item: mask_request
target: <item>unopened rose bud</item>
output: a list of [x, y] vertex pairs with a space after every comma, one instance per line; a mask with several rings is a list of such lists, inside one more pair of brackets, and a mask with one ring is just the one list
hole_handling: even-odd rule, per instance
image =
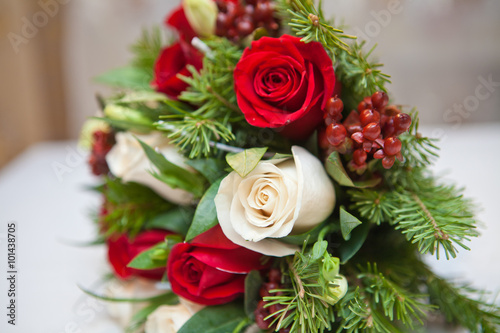
[[215, 33], [218, 10], [216, 3], [212, 0], [183, 0], [183, 6], [186, 17], [194, 31], [201, 37], [208, 37], [214, 35]]

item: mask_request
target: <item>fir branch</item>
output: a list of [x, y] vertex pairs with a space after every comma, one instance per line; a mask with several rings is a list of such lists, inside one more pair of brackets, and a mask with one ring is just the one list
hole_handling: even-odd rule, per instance
[[355, 277], [358, 287], [352, 288], [343, 300], [337, 305], [338, 315], [342, 320], [339, 328], [337, 332], [347, 331], [348, 332], [383, 332], [392, 333], [403, 331], [394, 324], [396, 323], [411, 330], [416, 322], [422, 324], [430, 305], [425, 303], [425, 295], [412, 293], [407, 290], [379, 272], [377, 265], [368, 263], [366, 267], [359, 267], [359, 272]]
[[132, 66], [140, 68], [152, 75], [156, 61], [161, 51], [165, 44], [164, 40], [160, 26], [153, 26], [150, 30], [146, 29], [143, 29], [141, 37], [136, 43], [131, 46], [131, 50], [134, 54], [134, 58], [132, 62]]
[[401, 164], [398, 160], [396, 165], [405, 168], [425, 167], [429, 165], [437, 159], [439, 147], [436, 146], [437, 139], [423, 137], [419, 132], [419, 121], [418, 112], [414, 108], [410, 113], [412, 119], [412, 123], [407, 133], [402, 134], [399, 138], [402, 143], [402, 153], [404, 160]]
[[335, 320], [334, 309], [331, 305], [340, 301], [335, 290], [340, 286], [335, 283], [335, 277], [332, 281], [327, 278], [333, 270], [337, 272], [332, 275], [338, 274], [338, 259], [331, 257], [326, 250], [326, 243], [321, 253], [315, 254], [315, 249], [321, 248], [316, 243], [312, 250], [307, 252], [297, 252], [293, 259], [287, 258], [282, 272], [288, 276], [288, 288], [270, 291], [277, 294], [265, 297], [266, 307], [278, 305], [279, 310], [268, 317], [273, 319], [272, 323], [277, 325], [276, 332], [282, 328], [287, 328], [293, 333], [323, 332], [332, 329], [332, 324]]
[[366, 189], [347, 190], [353, 204], [349, 207], [352, 209], [356, 209], [362, 217], [369, 221], [378, 225], [384, 222], [390, 222], [393, 215], [393, 211], [397, 209], [394, 203], [394, 199], [392, 193], [381, 189], [374, 190]]
[[455, 323], [470, 330], [470, 332], [479, 333], [479, 332], [490, 333], [498, 332], [500, 329], [500, 307], [484, 300], [486, 293], [467, 286], [456, 286], [437, 276], [428, 269], [425, 271], [428, 276], [426, 283], [430, 297], [430, 302], [438, 306], [440, 311], [445, 317], [448, 322]]
[[313, 41], [321, 42], [327, 51], [334, 58], [338, 53], [337, 48], [350, 53], [349, 45], [343, 39], [355, 39], [356, 37], [345, 34], [342, 29], [332, 27], [324, 18], [321, 6], [316, 7], [313, 1], [297, 0], [281, 0], [278, 4], [278, 9], [282, 12], [282, 16], [288, 17], [290, 21], [288, 24], [297, 36], [302, 37], [302, 41], [306, 43]]
[[463, 241], [469, 241], [471, 237], [478, 237], [472, 211], [472, 203], [463, 197], [460, 189], [450, 186], [438, 184], [434, 178], [425, 176], [414, 170], [411, 175], [415, 188], [400, 188], [394, 193], [396, 198], [396, 206], [401, 208], [394, 211], [396, 229], [401, 230], [412, 243], [416, 243], [420, 252], [435, 254], [439, 258], [441, 247], [447, 259], [456, 257], [457, 252], [456, 245], [469, 250]]

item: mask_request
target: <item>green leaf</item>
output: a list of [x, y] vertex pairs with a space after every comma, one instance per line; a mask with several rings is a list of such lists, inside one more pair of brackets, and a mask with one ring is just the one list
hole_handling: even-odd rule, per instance
[[184, 207], [176, 207], [166, 212], [157, 216], [150, 220], [145, 225], [146, 229], [162, 229], [171, 231], [184, 236], [186, 235], [189, 229], [194, 213], [193, 209], [188, 209]]
[[119, 104], [143, 103], [148, 102], [164, 102], [168, 100], [167, 96], [164, 94], [146, 90], [147, 91], [136, 91], [129, 93], [122, 97], [118, 99], [113, 101], [114, 103]]
[[195, 332], [212, 333], [232, 333], [235, 328], [243, 321], [246, 320], [245, 312], [241, 303], [235, 302], [224, 305], [206, 307], [191, 317], [181, 328], [177, 333], [191, 333]]
[[370, 228], [370, 223], [365, 222], [359, 227], [352, 231], [351, 237], [348, 241], [344, 242], [340, 245], [339, 249], [341, 264], [345, 264], [349, 260], [360, 250], [366, 239]]
[[116, 298], [103, 296], [86, 289], [81, 286], [78, 286], [83, 292], [95, 298], [106, 301], [111, 302], [139, 303], [144, 302], [162, 302], [168, 304], [174, 303], [178, 299], [177, 295], [170, 291], [163, 294], [151, 297], [143, 298]]
[[157, 178], [173, 188], [180, 188], [192, 193], [197, 197], [199, 197], [203, 194], [204, 186], [204, 181], [201, 175], [195, 174], [168, 161], [162, 154], [158, 153], [148, 145], [138, 139], [148, 158], [158, 169], [160, 173], [158, 174], [152, 174]]
[[166, 266], [166, 261], [168, 257], [168, 243], [164, 241], [157, 244], [151, 248], [147, 250], [140, 253], [135, 257], [132, 260], [127, 266], [128, 267], [143, 270], [147, 270], [164, 267]]
[[323, 241], [317, 241], [314, 245], [312, 251], [312, 255], [311, 259], [314, 261], [319, 259], [323, 257], [324, 254], [328, 247], [328, 242], [325, 240], [321, 240]]
[[345, 240], [349, 240], [351, 232], [358, 226], [362, 224], [362, 222], [357, 219], [357, 218], [346, 211], [345, 210], [343, 206], [341, 206], [340, 209], [340, 222], [342, 235]]
[[122, 67], [107, 72], [96, 77], [95, 80], [99, 83], [121, 88], [148, 90], [152, 91], [153, 90], [150, 85], [151, 80], [153, 79], [152, 74], [140, 68], [134, 67]]
[[135, 132], [144, 133], [148, 133], [155, 129], [155, 126], [151, 123], [138, 123], [133, 121], [125, 120], [120, 120], [107, 118], [91, 117], [91, 119], [98, 119], [103, 121], [114, 127], [125, 130], [131, 130]]
[[237, 172], [241, 177], [245, 177], [255, 168], [262, 158], [266, 152], [268, 148], [267, 147], [263, 148], [254, 148], [248, 149], [240, 153], [227, 155], [226, 160], [233, 170]]
[[333, 152], [328, 158], [325, 164], [325, 167], [329, 175], [338, 183], [343, 186], [362, 188], [374, 187], [380, 183], [381, 179], [379, 178], [375, 178], [368, 180], [355, 182], [351, 180], [344, 167], [341, 160], [338, 152]]
[[253, 270], [246, 276], [245, 281], [245, 290], [244, 299], [245, 311], [247, 316], [252, 319], [254, 318], [254, 312], [257, 307], [257, 303], [261, 298], [259, 294], [260, 289], [263, 282], [261, 276], [259, 272], [255, 270]]
[[198, 235], [214, 227], [218, 223], [216, 207], [215, 204], [214, 199], [217, 194], [222, 178], [212, 184], [203, 196], [198, 205], [196, 209], [194, 217], [190, 228], [188, 232], [186, 238], [186, 242], [191, 240]]
[[322, 223], [305, 233], [297, 235], [287, 236], [279, 239], [283, 242], [285, 243], [297, 245], [302, 246], [307, 239], [308, 243], [308, 244], [312, 243], [316, 241], [320, 233], [324, 227], [326, 223]]
[[211, 183], [216, 181], [223, 176], [227, 174], [224, 169], [228, 166], [224, 160], [212, 158], [206, 158], [204, 159], [196, 159], [192, 160], [192, 159], [186, 161], [186, 165], [187, 164], [192, 167], [201, 174]]

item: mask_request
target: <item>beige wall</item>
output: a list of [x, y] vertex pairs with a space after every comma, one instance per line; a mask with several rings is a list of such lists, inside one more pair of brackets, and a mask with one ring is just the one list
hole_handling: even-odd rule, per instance
[[[10, 31], [19, 32], [23, 25], [22, 16], [31, 17], [42, 9], [37, 0], [0, 0], [0, 135], [0, 164], [19, 150], [36, 141], [70, 137], [75, 138], [85, 118], [94, 114], [98, 110], [94, 98], [95, 92], [106, 92], [105, 88], [92, 83], [91, 78], [108, 69], [125, 65], [131, 57], [127, 47], [140, 35], [141, 27], [161, 23], [167, 12], [178, 4], [179, 0], [46, 0], [41, 1], [60, 3], [58, 11], [28, 44], [20, 46], [20, 52], [15, 54], [6, 36]], [[393, 84], [390, 88], [396, 98], [395, 102], [419, 107], [424, 121], [438, 123], [464, 123], [476, 121], [500, 121], [500, 93], [497, 89], [481, 100], [476, 110], [458, 113], [452, 109], [455, 104], [459, 106], [466, 101], [473, 101], [479, 77], [487, 78], [491, 75], [494, 82], [500, 82], [500, 0], [324, 0], [327, 11], [349, 23], [348, 32], [356, 34], [360, 32], [369, 37], [370, 44], [379, 43], [376, 53], [381, 61], [386, 63], [385, 71], [392, 75]]]

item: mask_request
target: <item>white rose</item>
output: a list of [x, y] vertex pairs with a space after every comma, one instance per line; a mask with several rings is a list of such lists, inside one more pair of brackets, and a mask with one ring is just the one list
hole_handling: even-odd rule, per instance
[[120, 132], [116, 134], [116, 143], [106, 157], [107, 162], [111, 172], [116, 176], [121, 178], [126, 182], [136, 182], [149, 187], [162, 197], [171, 202], [182, 205], [189, 204], [193, 198], [192, 194], [182, 189], [174, 189], [163, 182], [155, 178], [150, 172], [152, 170], [158, 171], [147, 157], [136, 137], [144, 142], [166, 157], [168, 161], [190, 171], [195, 172], [192, 168], [186, 165], [184, 157], [180, 155], [176, 146], [170, 143], [170, 140], [158, 132], [153, 132], [148, 135], [135, 135], [129, 132]]
[[[130, 281], [113, 280], [107, 284], [104, 290], [104, 296], [111, 298], [145, 298], [155, 296], [161, 294], [163, 291], [157, 289], [154, 282], [142, 279], [128, 280]], [[129, 325], [132, 318], [136, 313], [147, 306], [147, 303], [129, 302], [106, 302], [107, 310], [110, 316], [117, 321], [121, 327], [126, 327]]]
[[335, 194], [333, 185], [322, 164], [319, 160], [305, 149], [298, 146], [292, 147], [293, 159], [261, 161], [253, 171], [243, 178], [233, 171], [222, 181], [215, 201], [219, 222], [225, 235], [234, 243], [254, 251], [273, 256], [284, 256], [293, 254], [298, 248], [269, 238], [280, 238], [291, 234], [298, 234], [306, 232], [326, 219], [333, 211], [335, 204]]
[[153, 313], [149, 315], [145, 324], [145, 333], [176, 333], [191, 317], [193, 315], [204, 307], [203, 305], [196, 304], [180, 298], [180, 304], [171, 306], [167, 305], [158, 307]]

